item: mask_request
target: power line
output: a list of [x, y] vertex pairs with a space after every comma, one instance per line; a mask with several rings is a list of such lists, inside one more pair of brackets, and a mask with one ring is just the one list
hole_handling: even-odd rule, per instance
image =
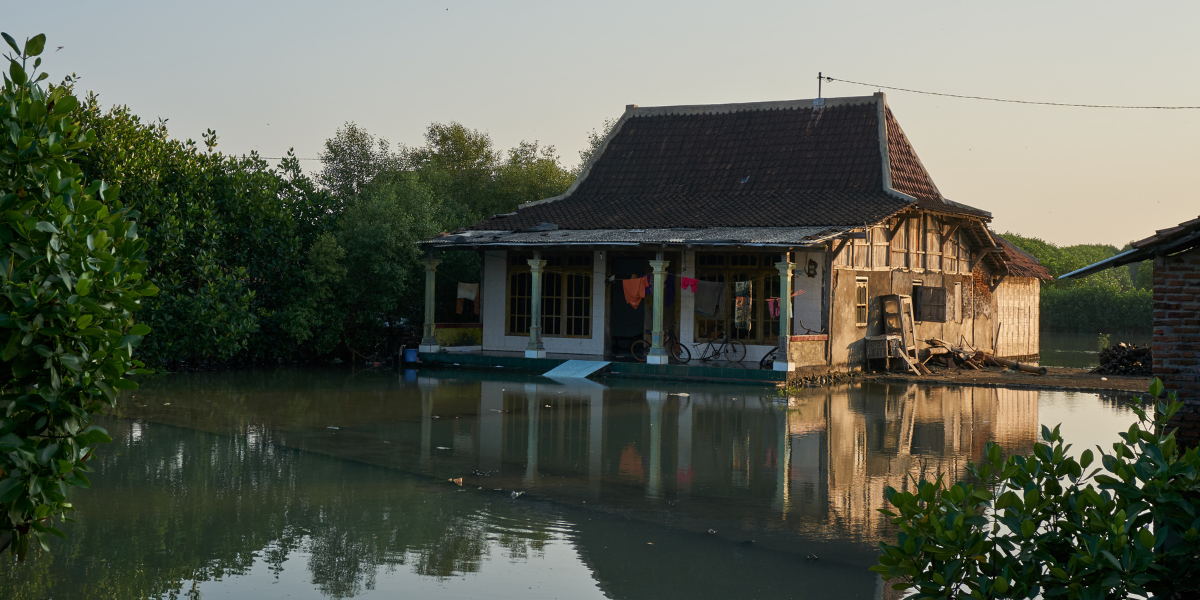
[[267, 160], [283, 160], [287, 158], [293, 158], [296, 160], [322, 160], [319, 158], [312, 158], [290, 157], [258, 157]]
[[971, 99], [1007, 103], [1068, 107], [1097, 108], [1126, 109], [1177, 110], [1193, 110], [1200, 109], [1200, 106], [1140, 106], [1118, 105], [1080, 104], [1019, 100], [995, 98], [932, 92], [895, 87], [833, 78], [819, 75], [819, 80], [831, 82], [837, 81], [852, 84], [891, 90], [913, 93], [964, 99]]

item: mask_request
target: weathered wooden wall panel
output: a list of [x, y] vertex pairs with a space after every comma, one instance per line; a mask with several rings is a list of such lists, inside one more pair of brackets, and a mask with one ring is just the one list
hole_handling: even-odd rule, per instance
[[1025, 357], [1039, 354], [1039, 331], [1040, 313], [1039, 304], [1040, 282], [1034, 278], [1008, 277], [998, 285], [994, 294], [994, 300], [996, 304], [996, 326], [999, 330], [996, 352], [1000, 357]]

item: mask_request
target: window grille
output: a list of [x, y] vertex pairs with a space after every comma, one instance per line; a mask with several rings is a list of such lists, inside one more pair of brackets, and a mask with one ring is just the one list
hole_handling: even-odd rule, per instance
[[[592, 337], [592, 281], [593, 256], [591, 252], [544, 256], [546, 265], [541, 275], [542, 333], [543, 337]], [[531, 272], [527, 261], [532, 256], [527, 253], [513, 253], [509, 261], [509, 282], [507, 312], [507, 335], [528, 335], [532, 317]]]
[[859, 277], [856, 281], [855, 309], [856, 327], [867, 327], [868, 311], [868, 297], [867, 280]]

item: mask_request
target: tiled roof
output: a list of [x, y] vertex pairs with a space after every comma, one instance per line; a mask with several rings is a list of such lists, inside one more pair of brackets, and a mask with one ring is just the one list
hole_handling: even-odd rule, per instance
[[1200, 231], [1200, 218], [1196, 218], [1182, 223], [1176, 226], [1161, 230], [1157, 230], [1155, 234], [1147, 238], [1132, 243], [1132, 247], [1139, 249], [1149, 248], [1167, 243], [1176, 241]]
[[[620, 229], [651, 228], [860, 226], [876, 223], [914, 204], [902, 194], [915, 198], [921, 207], [947, 213], [989, 217], [988, 213], [942, 199], [880, 94], [866, 97], [826, 99], [824, 106], [815, 106], [812, 100], [728, 105], [629, 108], [571, 189], [563, 196], [522, 206], [517, 212], [482, 221], [468, 229], [514, 231], [551, 223], [562, 229]], [[890, 175], [896, 194], [885, 185], [879, 116], [885, 112]]]
[[941, 195], [929, 176], [890, 109], [886, 108], [886, 116], [891, 182], [893, 189], [923, 201], [941, 201]]
[[993, 235], [993, 239], [999, 242], [1003, 249], [1003, 261], [1010, 275], [1017, 277], [1031, 277], [1047, 281], [1055, 279], [1052, 275], [1036, 258], [999, 235]]

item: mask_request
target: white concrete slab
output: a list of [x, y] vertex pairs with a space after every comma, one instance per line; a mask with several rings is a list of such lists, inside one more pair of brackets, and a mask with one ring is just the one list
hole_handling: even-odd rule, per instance
[[545, 373], [543, 376], [554, 379], [562, 379], [585, 378], [611, 363], [607, 361], [569, 360], [551, 370]]

